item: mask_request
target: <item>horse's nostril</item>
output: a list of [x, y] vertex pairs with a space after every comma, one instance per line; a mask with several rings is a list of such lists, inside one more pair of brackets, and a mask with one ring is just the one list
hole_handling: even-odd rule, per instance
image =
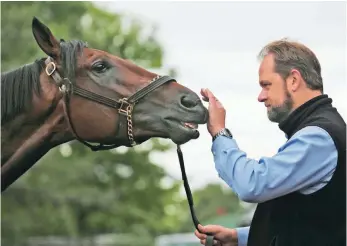
[[181, 97], [181, 103], [184, 107], [188, 108], [192, 108], [196, 106], [198, 103], [198, 102], [197, 98], [188, 96], [189, 95], [185, 95]]

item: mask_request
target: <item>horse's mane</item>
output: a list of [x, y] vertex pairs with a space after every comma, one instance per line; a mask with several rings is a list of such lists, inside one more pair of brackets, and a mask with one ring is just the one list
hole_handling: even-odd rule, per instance
[[[12, 119], [18, 114], [31, 109], [33, 95], [33, 91], [36, 95], [40, 96], [41, 91], [39, 77], [44, 65], [45, 57], [30, 64], [27, 64], [11, 71], [7, 72], [1, 74], [1, 123], [3, 124]], [[64, 72], [64, 76], [69, 78], [74, 83], [75, 74], [77, 66], [77, 57], [81, 54], [83, 47], [87, 47], [87, 44], [82, 41], [78, 40], [67, 41], [61, 40], [60, 46], [61, 48], [61, 55], [62, 67]]]

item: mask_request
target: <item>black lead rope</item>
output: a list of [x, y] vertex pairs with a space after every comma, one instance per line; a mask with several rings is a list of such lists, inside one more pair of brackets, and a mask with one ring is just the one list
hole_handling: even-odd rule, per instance
[[[200, 231], [198, 228], [198, 224], [200, 224], [195, 214], [194, 207], [193, 198], [188, 181], [185, 170], [183, 155], [181, 149], [179, 145], [177, 145], [177, 152], [179, 160], [182, 176], [182, 178], [186, 194], [187, 197], [190, 210], [192, 219], [195, 226], [198, 231]], [[213, 246], [214, 237], [211, 234], [207, 234], [207, 236], [205, 246]]]

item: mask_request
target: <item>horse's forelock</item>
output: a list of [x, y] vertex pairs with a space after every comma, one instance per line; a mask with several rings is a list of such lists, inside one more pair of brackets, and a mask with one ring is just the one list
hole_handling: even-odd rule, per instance
[[71, 41], [66, 41], [60, 42], [60, 50], [61, 54], [60, 56], [64, 73], [65, 77], [69, 78], [73, 84], [74, 82], [75, 84], [75, 75], [77, 68], [77, 64], [78, 58], [82, 53], [84, 48], [88, 46], [85, 42], [78, 40], [73, 40]]

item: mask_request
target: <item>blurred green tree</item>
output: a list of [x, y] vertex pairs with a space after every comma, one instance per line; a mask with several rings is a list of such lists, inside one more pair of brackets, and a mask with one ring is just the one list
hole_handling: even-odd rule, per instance
[[60, 1], [44, 2], [39, 1], [35, 2], [1, 2], [1, 70], [6, 71], [22, 64], [28, 63], [39, 57], [43, 57], [45, 55], [38, 47], [33, 37], [31, 27], [32, 16], [36, 16], [44, 23], [48, 25], [57, 37], [65, 39], [81, 39], [87, 41], [90, 46], [99, 49], [106, 50], [111, 53], [133, 61], [142, 66], [154, 68], [160, 68], [162, 65], [162, 58], [163, 50], [159, 43], [155, 40], [155, 29], [153, 26], [150, 32], [145, 32], [145, 27], [139, 20], [133, 19], [123, 18], [120, 14], [110, 13], [95, 6], [90, 2], [58, 2]]
[[167, 151], [172, 144], [162, 145], [155, 139], [141, 147], [131, 148], [123, 148], [107, 151], [92, 153], [82, 145], [76, 142], [65, 144], [54, 149], [2, 195], [2, 238], [25, 238], [31, 235], [65, 235], [81, 237], [105, 233], [131, 233], [152, 238], [156, 235], [175, 231], [179, 223], [176, 212], [168, 212], [166, 208], [175, 202], [179, 194], [180, 183], [172, 179], [172, 186], [162, 187], [163, 180], [168, 178], [163, 169], [154, 164], [150, 159], [150, 154], [156, 151]]

